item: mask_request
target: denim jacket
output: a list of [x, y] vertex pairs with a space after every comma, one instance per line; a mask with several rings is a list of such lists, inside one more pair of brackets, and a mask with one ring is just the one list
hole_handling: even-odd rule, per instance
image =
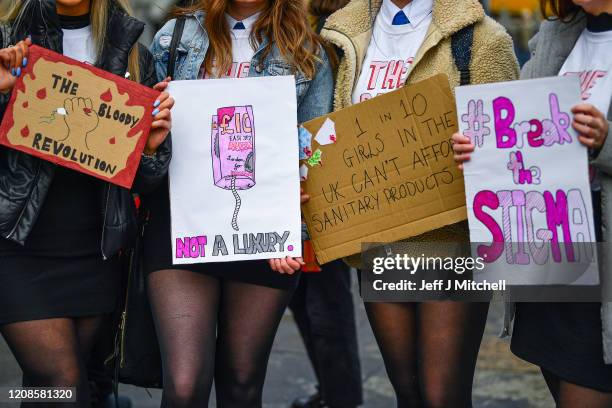
[[[283, 59], [277, 47], [273, 48], [264, 61], [260, 61], [262, 52], [267, 44], [265, 39], [256, 51], [251, 63], [249, 77], [295, 75], [298, 109], [297, 113], [299, 124], [331, 112], [332, 108], [334, 83], [332, 70], [326, 52], [321, 48], [320, 58], [314, 78], [308, 78]], [[203, 23], [204, 19], [204, 12], [197, 12], [187, 16], [182, 37], [177, 49], [177, 57], [174, 80], [192, 80], [197, 79], [209, 46], [209, 39]], [[156, 35], [150, 48], [155, 60], [155, 68], [158, 79], [162, 80], [167, 77], [167, 68], [170, 51], [170, 46], [176, 20], [171, 20], [166, 23]]]

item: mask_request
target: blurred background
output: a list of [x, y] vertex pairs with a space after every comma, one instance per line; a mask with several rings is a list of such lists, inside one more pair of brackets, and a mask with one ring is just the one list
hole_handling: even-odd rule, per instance
[[[483, 5], [488, 14], [504, 25], [514, 39], [517, 56], [521, 65], [529, 58], [527, 43], [537, 30], [541, 17], [539, 0], [482, 0]], [[192, 0], [132, 0], [132, 4], [139, 18], [148, 23], [147, 29], [141, 41], [145, 44], [149, 44], [155, 32], [165, 20], [173, 7], [177, 5], [189, 5]]]

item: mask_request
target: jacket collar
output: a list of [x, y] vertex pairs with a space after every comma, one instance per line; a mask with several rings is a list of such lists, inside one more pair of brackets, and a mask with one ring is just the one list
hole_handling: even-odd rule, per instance
[[561, 22], [557, 20], [545, 21], [542, 31], [546, 31], [549, 38], [556, 39], [554, 47], [549, 47], [538, 55], [542, 63], [538, 64], [539, 72], [535, 73], [539, 76], [556, 76], [573, 49], [580, 36], [586, 27], [587, 19], [585, 13], [581, 11], [568, 22]]
[[[467, 26], [476, 23], [484, 18], [484, 11], [478, 0], [434, 0], [432, 27], [439, 32], [442, 38], [448, 37]], [[330, 16], [325, 25], [325, 29], [337, 31], [350, 38], [372, 31], [374, 19], [382, 4], [382, 0], [352, 0], [347, 6]]]

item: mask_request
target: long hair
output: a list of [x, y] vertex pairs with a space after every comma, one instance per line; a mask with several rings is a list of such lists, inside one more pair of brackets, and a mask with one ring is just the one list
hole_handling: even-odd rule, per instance
[[563, 21], [568, 21], [573, 19], [581, 8], [581, 7], [574, 4], [572, 0], [540, 0], [540, 6], [543, 17], [544, 16], [547, 18], [557, 18]]
[[[110, 8], [113, 3], [128, 15], [134, 15], [128, 0], [91, 0], [90, 11], [90, 18], [94, 43], [96, 47], [98, 60], [101, 57], [106, 41], [107, 30]], [[10, 3], [5, 12], [0, 17], [0, 22], [11, 24], [19, 20], [21, 15], [21, 11], [25, 9], [25, 5], [30, 1], [40, 1], [38, 0], [9, 0]], [[138, 44], [135, 44], [130, 53], [128, 64], [128, 72], [130, 72], [130, 79], [136, 82], [140, 82], [140, 73]]]
[[349, 0], [310, 0], [309, 10], [312, 15], [318, 17], [325, 17], [330, 15], [341, 8], [342, 8], [348, 4]]
[[[276, 44], [283, 58], [310, 79], [315, 75], [321, 41], [308, 24], [306, 7], [305, 2], [298, 0], [267, 0], [266, 5], [260, 15], [253, 28], [250, 39], [252, 48], [256, 48], [265, 38], [269, 41], [263, 51], [262, 61], [268, 56]], [[232, 52], [230, 31], [226, 21], [225, 14], [229, 9], [231, 0], [202, 0], [192, 7], [176, 9], [173, 15], [182, 15], [201, 10], [205, 11], [206, 17], [204, 22], [210, 42], [210, 46], [205, 61], [205, 69], [208, 74], [219, 76], [223, 73], [228, 72], [232, 63]]]

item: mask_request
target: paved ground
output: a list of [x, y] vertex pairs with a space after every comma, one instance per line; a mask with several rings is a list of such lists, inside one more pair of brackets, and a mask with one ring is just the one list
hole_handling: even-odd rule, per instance
[[[475, 408], [552, 408], [553, 404], [539, 373], [533, 366], [523, 363], [510, 354], [507, 341], [496, 338], [503, 312], [500, 304], [494, 304], [489, 315], [489, 321], [479, 358], [474, 391]], [[312, 371], [306, 359], [302, 344], [290, 314], [283, 319], [275, 344], [269, 367], [264, 398], [266, 408], [287, 408], [294, 397], [309, 394], [315, 387]], [[365, 408], [394, 408], [393, 391], [387, 379], [380, 355], [365, 315], [362, 305], [358, 302], [358, 319], [365, 392]], [[0, 338], [0, 386], [18, 385], [20, 376], [19, 370], [4, 343]], [[147, 391], [136, 387], [122, 387], [122, 393], [131, 396], [137, 408], [159, 408], [160, 391], [156, 390]], [[0, 403], [0, 407], [13, 408], [13, 406]]]

